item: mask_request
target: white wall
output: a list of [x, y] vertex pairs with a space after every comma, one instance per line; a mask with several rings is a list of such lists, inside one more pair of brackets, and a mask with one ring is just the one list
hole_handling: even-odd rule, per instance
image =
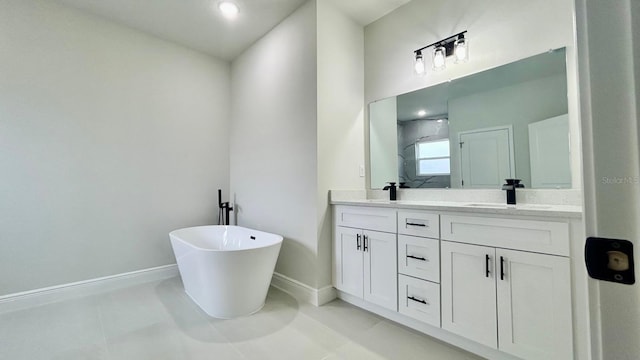
[[214, 222], [216, 218], [216, 188], [228, 189], [228, 162], [229, 66], [210, 57], [47, 1], [29, 0], [2, 0], [0, 4], [0, 223], [0, 295], [174, 263], [167, 232], [176, 228]]
[[279, 234], [285, 237], [276, 269], [280, 273], [311, 286], [315, 286], [318, 265], [317, 254], [318, 243], [317, 206], [318, 177], [317, 168], [317, 62], [316, 2], [311, 0], [302, 6], [232, 62], [232, 121], [230, 127], [231, 175], [231, 191], [234, 197], [237, 219], [239, 225]]
[[281, 234], [285, 239], [275, 271], [317, 289], [331, 284], [331, 214], [328, 202], [330, 189], [364, 188], [364, 178], [359, 176], [359, 167], [364, 156], [363, 93], [363, 29], [339, 10], [328, 0], [312, 0], [307, 2], [235, 60], [232, 65], [231, 181], [239, 224]]
[[[523, 0], [488, 0], [479, 2], [458, 0], [414, 0], [365, 27], [365, 82], [366, 102], [397, 95], [456, 78], [544, 52], [550, 49], [573, 45], [573, 14], [571, 1]], [[412, 64], [414, 50], [464, 30], [469, 31], [466, 35], [470, 42], [470, 61], [463, 64], [449, 64], [445, 71], [436, 72], [430, 71], [430, 59], [426, 59], [428, 74], [422, 77], [414, 76]]]
[[[583, 139], [585, 170], [584, 176], [585, 192], [585, 219], [587, 235], [626, 239], [633, 242], [636, 262], [636, 285], [628, 285], [591, 281], [596, 289], [594, 297], [599, 298], [599, 307], [595, 308], [593, 319], [601, 321], [601, 358], [628, 360], [640, 358], [640, 343], [637, 336], [640, 331], [640, 273], [638, 266], [640, 227], [640, 189], [638, 184], [640, 177], [640, 161], [638, 115], [638, 94], [640, 63], [637, 59], [640, 52], [640, 5], [635, 0], [623, 0], [612, 2], [604, 2], [596, 0], [577, 0], [576, 4], [580, 50], [580, 63], [581, 99], [584, 133]], [[596, 348], [599, 334], [594, 332]]]
[[319, 258], [318, 287], [331, 284], [332, 217], [329, 202], [329, 190], [365, 188], [365, 177], [360, 177], [359, 168], [364, 164], [364, 28], [347, 16], [329, 0], [317, 0], [317, 87], [318, 91], [317, 98], [318, 190], [318, 253]]

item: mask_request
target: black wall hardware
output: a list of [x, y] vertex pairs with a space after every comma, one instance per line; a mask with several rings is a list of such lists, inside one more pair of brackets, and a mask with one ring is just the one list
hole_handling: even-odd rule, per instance
[[620, 283], [625, 284], [635, 284], [633, 252], [633, 245], [629, 240], [614, 239], [595, 237], [590, 237], [586, 239], [585, 252], [585, 261], [588, 273], [591, 277], [595, 279]]

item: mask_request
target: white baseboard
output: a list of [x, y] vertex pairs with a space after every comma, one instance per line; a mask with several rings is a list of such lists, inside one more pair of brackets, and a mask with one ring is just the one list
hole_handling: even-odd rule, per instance
[[170, 278], [178, 275], [178, 269], [176, 264], [162, 266], [130, 272], [65, 284], [1, 296], [0, 297], [0, 314], [69, 299], [82, 296], [87, 296], [142, 283]]
[[337, 298], [337, 294], [334, 288], [330, 285], [317, 289], [311, 287], [296, 280], [276, 272], [274, 272], [271, 283], [272, 286], [292, 295], [297, 299], [318, 306], [323, 305]]

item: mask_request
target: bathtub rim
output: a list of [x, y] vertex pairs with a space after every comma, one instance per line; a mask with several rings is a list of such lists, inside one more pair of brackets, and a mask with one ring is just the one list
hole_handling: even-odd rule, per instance
[[[282, 235], [275, 234], [242, 226], [234, 225], [201, 225], [197, 226], [194, 226], [176, 229], [170, 232], [169, 235], [171, 241], [175, 240], [200, 251], [211, 252], [217, 252], [221, 253], [228, 252], [239, 252], [255, 250], [276, 246], [281, 246], [283, 242], [284, 238]], [[238, 249], [217, 249], [203, 248], [188, 241], [175, 234], [177, 232], [183, 230], [206, 228], [236, 228], [243, 229], [275, 237], [277, 240], [267, 245], [255, 247]]]

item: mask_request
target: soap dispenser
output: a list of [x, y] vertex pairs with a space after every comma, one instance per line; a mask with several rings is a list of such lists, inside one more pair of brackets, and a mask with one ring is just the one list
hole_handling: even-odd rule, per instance
[[394, 182], [389, 182], [388, 185], [383, 188], [383, 190], [389, 190], [389, 200], [391, 201], [395, 201], [397, 198], [397, 192], [396, 183]]

